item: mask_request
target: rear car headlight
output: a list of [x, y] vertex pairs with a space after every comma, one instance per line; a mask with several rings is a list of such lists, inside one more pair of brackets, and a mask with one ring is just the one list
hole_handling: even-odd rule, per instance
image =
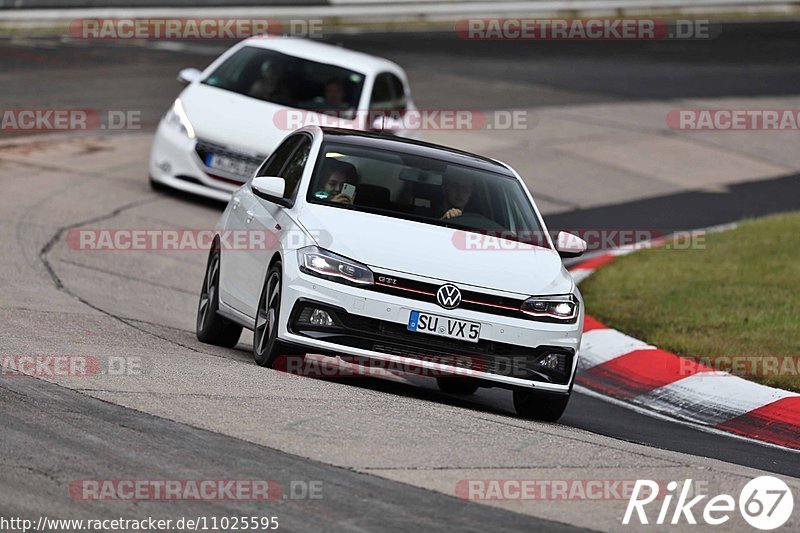
[[578, 315], [579, 305], [575, 296], [571, 294], [566, 295], [531, 297], [522, 304], [521, 311], [528, 315], [536, 317], [543, 317], [566, 321], [575, 320]]
[[194, 129], [186, 113], [180, 98], [175, 100], [172, 108], [167, 113], [164, 118], [166, 123], [177, 127], [191, 139], [195, 139], [195, 134]]
[[367, 266], [341, 256], [316, 246], [310, 246], [298, 250], [298, 259], [301, 271], [310, 275], [334, 281], [360, 285], [374, 284], [374, 278], [373, 273]]

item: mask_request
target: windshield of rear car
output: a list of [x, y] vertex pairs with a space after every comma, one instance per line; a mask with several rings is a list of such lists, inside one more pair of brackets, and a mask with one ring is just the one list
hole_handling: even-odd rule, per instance
[[365, 78], [363, 74], [340, 67], [299, 58], [271, 50], [253, 47], [243, 47], [218, 67], [203, 83], [251, 97], [289, 107], [333, 114], [346, 118], [357, 109]]
[[322, 147], [307, 196], [309, 202], [454, 228], [545, 247], [549, 247], [534, 209], [522, 185], [516, 178], [477, 168], [419, 155], [373, 148], [326, 142]]

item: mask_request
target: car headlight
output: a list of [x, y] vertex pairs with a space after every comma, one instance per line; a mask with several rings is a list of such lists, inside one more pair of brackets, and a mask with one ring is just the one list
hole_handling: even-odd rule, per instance
[[546, 296], [539, 296], [531, 297], [522, 304], [521, 309], [522, 312], [535, 317], [544, 317], [567, 321], [576, 319], [578, 315], [579, 305], [577, 300], [573, 294], [568, 295]]
[[327, 279], [334, 281], [361, 285], [374, 284], [373, 272], [367, 266], [343, 257], [316, 246], [309, 246], [298, 250], [298, 259], [301, 271], [310, 275]]
[[195, 131], [186, 113], [180, 98], [175, 100], [172, 108], [167, 113], [164, 119], [167, 124], [173, 125], [178, 127], [191, 139], [195, 139]]

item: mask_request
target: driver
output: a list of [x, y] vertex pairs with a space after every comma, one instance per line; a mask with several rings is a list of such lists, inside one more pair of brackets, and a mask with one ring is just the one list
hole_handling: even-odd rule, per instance
[[342, 81], [336, 78], [331, 78], [326, 83], [324, 87], [324, 97], [325, 103], [335, 109], [347, 108], [348, 104], [346, 100], [346, 94], [344, 85]]
[[260, 77], [254, 81], [248, 91], [247, 95], [267, 101], [284, 101], [286, 98], [286, 90], [282, 72], [280, 66], [274, 62], [264, 62], [261, 66]]
[[470, 199], [473, 191], [474, 185], [472, 178], [461, 175], [451, 175], [449, 176], [444, 176], [442, 182], [442, 189], [443, 199], [441, 220], [446, 220], [459, 217], [463, 214], [464, 210]]

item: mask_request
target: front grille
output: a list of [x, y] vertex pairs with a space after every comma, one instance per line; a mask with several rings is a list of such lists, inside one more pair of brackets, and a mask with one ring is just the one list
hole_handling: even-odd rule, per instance
[[248, 154], [233, 150], [223, 145], [198, 139], [195, 149], [199, 156], [200, 155], [202, 160], [205, 161], [205, 156], [212, 154], [222, 155], [230, 158], [242, 160], [252, 163], [260, 164], [268, 157], [260, 154]]
[[[289, 328], [291, 332], [349, 347], [362, 349], [419, 360], [460, 367], [493, 374], [554, 383], [567, 383], [572, 366], [573, 351], [565, 348], [549, 346], [525, 347], [483, 339], [476, 343], [461, 341], [411, 332], [402, 324], [350, 314], [341, 309], [300, 299], [291, 313]], [[310, 308], [322, 309], [328, 312], [335, 322], [335, 326], [313, 326], [302, 321], [302, 317], [307, 315]], [[553, 370], [540, 367], [537, 362], [548, 353], [564, 354], [565, 367]]]
[[[208, 166], [208, 157], [213, 154], [223, 156], [228, 158], [242, 161], [259, 167], [267, 157], [259, 154], [249, 154], [237, 151], [223, 145], [204, 140], [199, 139], [196, 144], [195, 150], [200, 159], [207, 168]], [[216, 169], [209, 169], [211, 174], [221, 171]], [[241, 181], [244, 182], [246, 178]], [[248, 178], [249, 176], [243, 177]]]
[[518, 364], [516, 368], [508, 366], [516, 362], [512, 357], [502, 361], [497, 357], [462, 354], [455, 355], [447, 351], [436, 350], [430, 347], [420, 348], [407, 345], [377, 341], [372, 344], [372, 350], [377, 352], [445, 365], [457, 367], [494, 374], [514, 375], [525, 378], [529, 377], [527, 372]]
[[[578, 317], [570, 321], [547, 317], [536, 317], [523, 313], [520, 309], [525, 299], [514, 298], [499, 296], [473, 291], [460, 289], [462, 301], [458, 308], [465, 309], [497, 315], [543, 322], [558, 323], [574, 323]], [[366, 289], [420, 301], [437, 304], [436, 295], [438, 290], [444, 283], [434, 284], [375, 272], [375, 284], [362, 287]]]
[[353, 330], [387, 337], [404, 343], [419, 344], [423, 345], [424, 350], [447, 354], [457, 354], [464, 353], [480, 355], [504, 355], [509, 356], [530, 354], [530, 349], [482, 339], [475, 343], [410, 332], [405, 325], [345, 313], [339, 317], [344, 326]]

